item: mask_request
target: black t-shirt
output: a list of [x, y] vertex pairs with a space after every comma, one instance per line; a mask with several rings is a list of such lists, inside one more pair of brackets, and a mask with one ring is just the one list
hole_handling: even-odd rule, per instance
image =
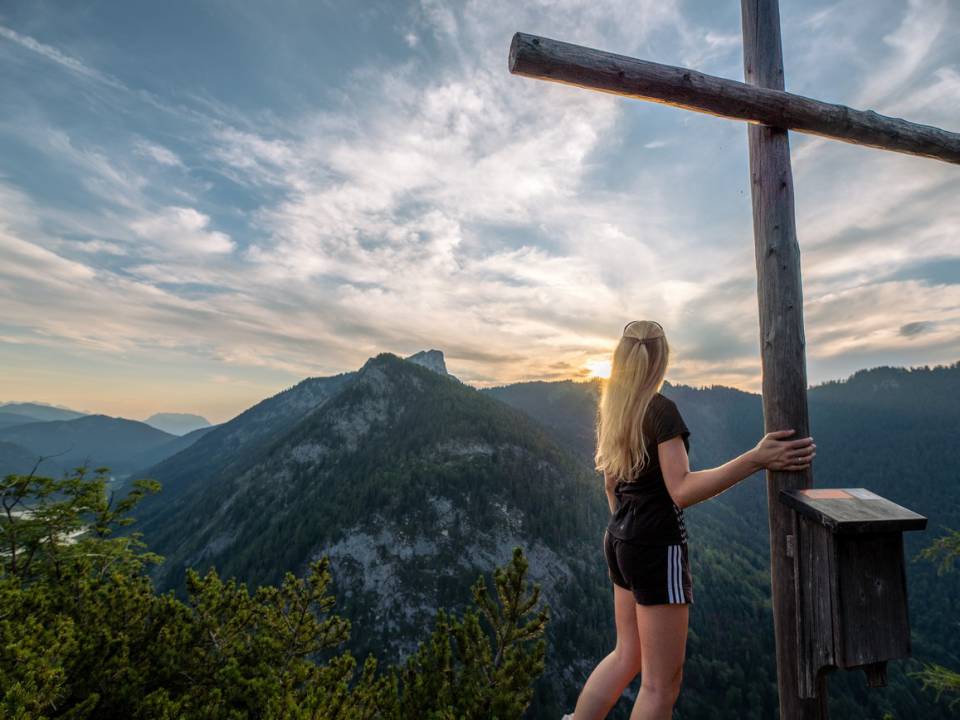
[[643, 421], [643, 432], [649, 456], [648, 463], [632, 482], [618, 481], [615, 488], [616, 508], [608, 524], [608, 532], [614, 537], [637, 544], [652, 545], [667, 545], [685, 543], [687, 538], [682, 509], [676, 505], [667, 491], [659, 461], [658, 444], [677, 436], [681, 436], [685, 447], [689, 451], [689, 431], [673, 401], [658, 393], [652, 398]]

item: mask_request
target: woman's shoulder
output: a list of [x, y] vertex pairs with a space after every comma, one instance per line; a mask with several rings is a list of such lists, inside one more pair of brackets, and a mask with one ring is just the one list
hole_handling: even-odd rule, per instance
[[674, 401], [657, 391], [651, 398], [644, 416], [642, 426], [644, 434], [651, 437], [657, 436], [660, 428], [664, 425], [672, 426], [682, 421], [682, 416], [678, 407]]
[[652, 402], [656, 402], [659, 406], [664, 407], [678, 408], [677, 403], [672, 399], [666, 396], [659, 392], [657, 392], [653, 397]]
[[649, 421], [653, 418], [661, 415], [668, 399], [660, 393], [656, 392], [651, 397], [648, 404], [644, 418], [645, 422]]
[[657, 391], [651, 398], [651, 407], [656, 407], [657, 409], [668, 408], [675, 408], [676, 404], [674, 401]]

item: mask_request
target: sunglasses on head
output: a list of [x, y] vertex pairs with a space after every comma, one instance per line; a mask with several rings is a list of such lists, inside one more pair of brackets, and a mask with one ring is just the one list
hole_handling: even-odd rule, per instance
[[[632, 324], [638, 321], [629, 321], [625, 326], [622, 334], [626, 332], [627, 328]], [[665, 332], [662, 326], [659, 322], [655, 321], [650, 321], [657, 325], [661, 330], [665, 333]]]

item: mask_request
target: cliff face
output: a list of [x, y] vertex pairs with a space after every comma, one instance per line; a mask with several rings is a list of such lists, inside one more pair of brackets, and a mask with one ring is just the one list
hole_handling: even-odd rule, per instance
[[443, 375], [449, 375], [445, 363], [445, 359], [442, 352], [435, 349], [425, 351], [421, 351], [405, 358], [410, 362], [420, 365], [437, 373]]

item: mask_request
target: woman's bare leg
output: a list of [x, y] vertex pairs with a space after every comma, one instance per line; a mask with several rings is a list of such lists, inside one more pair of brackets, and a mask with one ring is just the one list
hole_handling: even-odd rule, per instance
[[680, 689], [688, 629], [689, 604], [665, 604], [664, 605], [636, 606], [637, 623], [644, 660], [641, 688], [629, 720], [669, 720]]
[[641, 670], [641, 648], [637, 625], [636, 600], [631, 592], [614, 584], [614, 598], [617, 641], [615, 649], [598, 664], [587, 680], [579, 696], [574, 713], [574, 720], [602, 720], [617, 702], [624, 690]]

